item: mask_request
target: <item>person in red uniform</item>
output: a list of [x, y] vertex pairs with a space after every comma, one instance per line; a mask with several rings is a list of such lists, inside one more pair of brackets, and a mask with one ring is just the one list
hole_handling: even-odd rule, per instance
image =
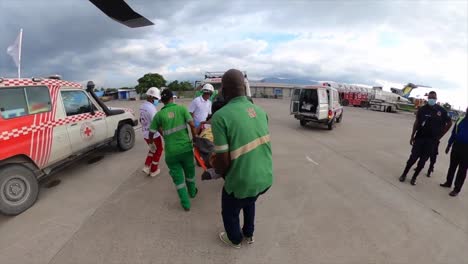
[[160, 134], [156, 132], [153, 137], [154, 141], [151, 142], [149, 139], [150, 129], [150, 125], [153, 119], [157, 112], [157, 106], [161, 97], [159, 89], [155, 87], [148, 88], [147, 94], [147, 99], [140, 107], [140, 121], [142, 128], [143, 136], [148, 145], [150, 149], [148, 154], [146, 158], [145, 165], [143, 169], [144, 173], [152, 177], [156, 177], [160, 173], [159, 164], [160, 159], [163, 151], [163, 147], [162, 140]]

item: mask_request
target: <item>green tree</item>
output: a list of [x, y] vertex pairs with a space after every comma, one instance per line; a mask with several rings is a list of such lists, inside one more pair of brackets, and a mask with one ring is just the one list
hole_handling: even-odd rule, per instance
[[181, 92], [182, 91], [189, 91], [194, 89], [194, 88], [191, 82], [187, 81], [184, 81], [179, 84]]
[[168, 84], [168, 88], [173, 91], [179, 91], [180, 89], [180, 85], [178, 81], [176, 80]]
[[100, 91], [105, 91], [104, 87], [102, 87], [101, 86]]
[[147, 73], [142, 77], [138, 79], [138, 85], [135, 87], [137, 91], [137, 93], [142, 94], [146, 92], [150, 87], [156, 87], [160, 88], [161, 87], [166, 86], [166, 81], [163, 76], [157, 73]]

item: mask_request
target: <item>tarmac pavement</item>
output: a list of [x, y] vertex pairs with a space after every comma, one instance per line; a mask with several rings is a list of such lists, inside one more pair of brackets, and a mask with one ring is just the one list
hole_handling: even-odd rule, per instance
[[[285, 100], [255, 99], [269, 114], [274, 161], [275, 182], [272, 188], [257, 201], [255, 245], [245, 245], [239, 250], [228, 248], [220, 242], [217, 236], [223, 229], [220, 213], [220, 197], [223, 180], [198, 181], [199, 193], [192, 203], [192, 210], [187, 213], [181, 209], [173, 184], [162, 159], [161, 175], [156, 178], [145, 177], [141, 171], [147, 148], [139, 132], [136, 145], [132, 150], [123, 153], [105, 148], [61, 171], [48, 180], [61, 179], [61, 184], [51, 188], [42, 187], [38, 202], [26, 212], [16, 217], [0, 217], [0, 263], [208, 263], [430, 263], [459, 264], [468, 262], [468, 194], [465, 189], [457, 198], [449, 197], [449, 190], [437, 186], [444, 181], [449, 159], [444, 151], [448, 136], [442, 139], [434, 174], [430, 179], [421, 174], [416, 185], [397, 182], [410, 151], [409, 138], [414, 115], [373, 112], [358, 108], [345, 108], [343, 123], [337, 125], [333, 132], [315, 124], [303, 129], [289, 113], [289, 102]], [[115, 106], [125, 105], [137, 109], [139, 102], [111, 102]], [[95, 163], [87, 164], [96, 157], [104, 157]], [[201, 170], [197, 168], [197, 178], [200, 179]]]

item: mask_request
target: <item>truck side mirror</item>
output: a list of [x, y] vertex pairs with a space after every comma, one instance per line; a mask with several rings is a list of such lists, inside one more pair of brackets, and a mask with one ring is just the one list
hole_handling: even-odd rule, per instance
[[91, 100], [88, 99], [88, 100], [90, 107], [90, 113], [91, 115], [95, 115], [96, 114], [95, 111], [95, 107]]

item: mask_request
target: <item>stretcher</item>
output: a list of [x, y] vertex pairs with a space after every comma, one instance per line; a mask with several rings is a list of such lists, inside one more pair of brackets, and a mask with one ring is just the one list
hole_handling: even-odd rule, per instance
[[198, 148], [194, 147], [194, 154], [195, 158], [198, 163], [203, 169], [205, 172], [207, 169], [205, 162], [201, 156], [199, 151]]
[[216, 174], [214, 168], [212, 168], [210, 159], [213, 159], [214, 145], [211, 141], [205, 138], [197, 138], [194, 143], [194, 155], [197, 162], [203, 169], [202, 180], [216, 179], [222, 176]]

